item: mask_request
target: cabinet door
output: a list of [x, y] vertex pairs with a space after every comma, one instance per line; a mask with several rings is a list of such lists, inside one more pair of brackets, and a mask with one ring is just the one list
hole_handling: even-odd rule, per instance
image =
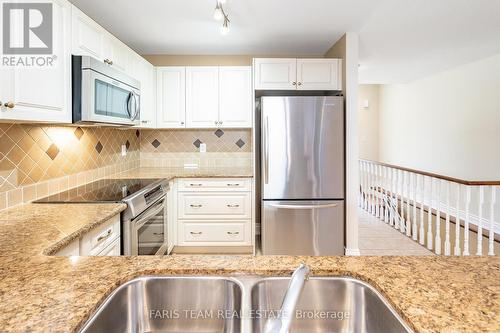
[[139, 127], [144, 128], [156, 128], [156, 91], [155, 86], [156, 78], [154, 66], [138, 55], [135, 56], [132, 76], [139, 80], [141, 85], [140, 104], [140, 123]]
[[342, 90], [341, 77], [341, 59], [297, 59], [297, 88], [300, 90]]
[[157, 128], [184, 128], [186, 120], [186, 108], [185, 99], [186, 95], [185, 86], [185, 67], [157, 67]]
[[254, 85], [256, 90], [295, 90], [297, 82], [296, 77], [296, 59], [292, 58], [258, 58], [254, 60], [254, 78], [255, 82]]
[[72, 5], [72, 53], [76, 55], [87, 55], [102, 60], [104, 59], [103, 49], [105, 44], [104, 40], [105, 36], [103, 28], [76, 7]]
[[186, 123], [188, 128], [211, 128], [219, 126], [218, 115], [219, 105], [218, 82], [218, 67], [186, 67]]
[[128, 47], [115, 37], [109, 33], [105, 33], [105, 35], [103, 38], [104, 43], [103, 48], [103, 56], [104, 60], [108, 60], [108, 62], [112, 67], [117, 69], [128, 74], [131, 74], [131, 71], [130, 67], [132, 60], [131, 58], [133, 53]]
[[120, 239], [116, 239], [115, 241], [108, 246], [101, 252], [97, 255], [100, 256], [120, 256], [121, 254], [121, 252]]
[[243, 128], [248, 127], [252, 127], [252, 96], [251, 67], [243, 66], [241, 67], [219, 67], [219, 120], [222, 127]]
[[1, 84], [2, 92], [0, 97], [4, 103], [9, 102], [13, 103], [11, 108], [2, 107], [0, 113], [0, 119], [6, 119], [24, 121], [36, 121], [66, 123], [72, 123], [71, 104], [71, 33], [71, 5], [63, 0], [53, 0], [53, 52], [55, 56], [54, 65], [50, 67], [31, 68], [18, 67], [2, 70]]

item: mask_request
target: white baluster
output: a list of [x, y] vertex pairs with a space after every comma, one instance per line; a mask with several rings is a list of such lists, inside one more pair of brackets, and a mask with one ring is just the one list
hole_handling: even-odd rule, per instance
[[[389, 180], [389, 176], [388, 167], [383, 167], [385, 176], [384, 189], [385, 196], [383, 197], [387, 198], [390, 189]], [[387, 206], [384, 201], [384, 221], [385, 223], [389, 223], [389, 211], [388, 206]]]
[[395, 226], [395, 213], [393, 209], [392, 210], [392, 205], [394, 201], [395, 193], [395, 178], [396, 178], [395, 174], [395, 170], [391, 168], [390, 170], [391, 176], [391, 196], [390, 200], [391, 204], [390, 215], [390, 224], [391, 226]]
[[465, 213], [466, 214], [465, 218], [464, 231], [464, 246], [463, 255], [466, 256], [470, 255], [469, 248], [469, 233], [470, 213], [471, 189], [471, 187], [467, 185], [466, 190]]
[[418, 178], [417, 174], [411, 174], [414, 176], [413, 179], [413, 188], [412, 186], [413, 192], [413, 217], [412, 232], [413, 240], [416, 241], [418, 240], [417, 218], [417, 196]]
[[441, 231], [440, 227], [441, 221], [441, 181], [440, 179], [436, 179], [436, 189], [437, 193], [436, 198], [436, 223], [435, 234], [436, 232], [435, 239], [435, 253], [439, 255], [441, 254], [441, 236], [440, 238]]
[[445, 255], [448, 256], [451, 254], [450, 233], [450, 182], [446, 181], [446, 210], [445, 241], [444, 245], [445, 249]]
[[363, 193], [362, 186], [363, 185], [362, 178], [362, 161], [360, 160], [358, 161], [359, 177], [359, 181], [360, 189], [358, 195], [358, 207], [360, 208], [362, 207], [361, 202], [362, 204], [362, 191]]
[[422, 245], [426, 244], [425, 243], [425, 231], [424, 226], [425, 220], [424, 222], [425, 202], [425, 192], [426, 194], [425, 187], [425, 176], [422, 175], [420, 176], [421, 180], [421, 192], [420, 190], [421, 195], [420, 216], [420, 222], [419, 243]]
[[396, 202], [395, 200], [396, 205], [395, 218], [395, 224], [394, 226], [398, 231], [399, 229], [400, 220], [398, 214], [399, 216], [399, 171], [397, 168], [395, 171], [395, 196]]
[[380, 167], [379, 165], [375, 165], [376, 177], [375, 189], [376, 201], [376, 210], [375, 208], [376, 213], [376, 217], [379, 219], [381, 218], [380, 209], [380, 186], [381, 182]]
[[477, 250], [476, 255], [481, 256], [482, 254], [482, 239], [483, 219], [483, 214], [484, 194], [484, 188], [483, 186], [479, 186], [479, 194], [478, 215], [479, 221], [478, 219], [477, 230]]
[[369, 165], [369, 188], [368, 186], [369, 194], [369, 211], [372, 216], [374, 212], [373, 193], [373, 165], [371, 162]]
[[488, 255], [492, 256], [495, 255], [494, 246], [494, 214], [496, 198], [496, 187], [492, 185], [491, 190], [490, 213], [490, 217], [489, 238], [489, 246]]
[[404, 204], [405, 206], [404, 199], [404, 190], [405, 172], [401, 170], [400, 192], [400, 216], [401, 220], [399, 226], [399, 230], [402, 232], [404, 232], [405, 226], [405, 215]]
[[411, 204], [410, 200], [411, 196], [411, 173], [409, 172], [407, 173], [408, 177], [408, 179], [406, 183], [407, 189], [406, 194], [407, 192], [406, 201], [407, 199], [406, 222], [406, 235], [411, 238]]
[[455, 219], [455, 239], [454, 254], [455, 256], [459, 256], [461, 254], [460, 239], [461, 220], [460, 219], [460, 206], [461, 188], [461, 184], [457, 183], [457, 198], [456, 202]]
[[366, 166], [366, 162], [363, 162], [362, 164], [363, 174], [362, 172], [363, 178], [363, 208], [366, 212], [367, 208], [367, 186], [367, 179]]
[[432, 229], [433, 231], [432, 224], [432, 219], [433, 199], [433, 178], [429, 178], [430, 180], [430, 191], [428, 207], [428, 215], [427, 236], [427, 248], [432, 251], [433, 245], [433, 238]]

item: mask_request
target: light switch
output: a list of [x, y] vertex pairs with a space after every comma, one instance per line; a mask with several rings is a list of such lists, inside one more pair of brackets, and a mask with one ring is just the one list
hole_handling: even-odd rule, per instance
[[207, 149], [206, 151], [206, 143], [202, 143], [199, 145], [199, 149], [200, 153], [206, 153]]

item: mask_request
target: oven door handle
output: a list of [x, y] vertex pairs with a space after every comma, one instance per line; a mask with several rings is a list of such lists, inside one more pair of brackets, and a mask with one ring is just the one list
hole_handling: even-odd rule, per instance
[[143, 216], [140, 215], [137, 219], [133, 220], [132, 221], [133, 224], [135, 229], [137, 230], [141, 227], [152, 217], [156, 215], [164, 209], [165, 203], [165, 197], [161, 199], [160, 199], [158, 203], [148, 208]]

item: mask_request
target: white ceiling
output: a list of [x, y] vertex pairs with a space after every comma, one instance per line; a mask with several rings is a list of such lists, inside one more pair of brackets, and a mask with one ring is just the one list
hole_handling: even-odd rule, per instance
[[494, 0], [229, 0], [225, 7], [231, 19], [231, 32], [223, 37], [219, 32], [220, 22], [215, 22], [212, 17], [216, 0], [71, 0], [74, 4], [119, 38], [141, 54], [202, 54], [293, 55], [302, 56], [323, 55], [336, 40], [346, 31], [360, 32], [360, 83], [390, 83], [407, 81], [500, 52], [500, 1]]

